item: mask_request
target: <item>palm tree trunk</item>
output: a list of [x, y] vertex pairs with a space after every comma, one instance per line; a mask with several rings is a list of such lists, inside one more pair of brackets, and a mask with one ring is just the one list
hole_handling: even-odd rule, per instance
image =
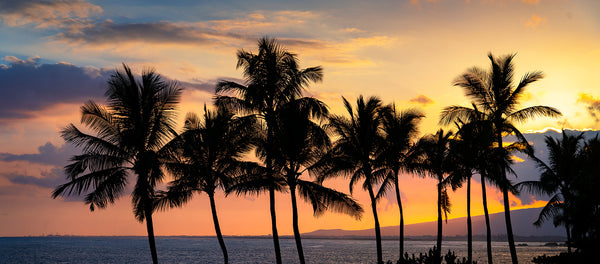
[[468, 240], [467, 242], [468, 252], [467, 264], [472, 264], [472, 231], [471, 210], [471, 176], [470, 174], [467, 178], [467, 222]]
[[507, 231], [507, 235], [512, 262], [514, 264], [518, 264], [518, 259], [516, 254], [516, 250], [513, 233], [510, 212], [510, 204], [509, 200], [508, 191], [505, 187], [503, 191], [503, 195], [505, 214], [505, 219]]
[[[273, 152], [272, 146], [273, 148], [273, 127], [275, 123], [272, 118], [273, 116], [272, 109], [273, 111], [272, 101], [267, 108], [272, 110], [267, 110], [265, 114], [265, 119], [267, 127], [267, 137], [266, 170], [267, 178], [273, 181], [273, 174], [272, 170], [273, 166], [273, 162], [272, 158]], [[275, 194], [274, 186], [270, 186], [269, 189], [270, 209], [272, 229], [272, 234], [276, 259], [276, 264], [282, 264], [282, 260], [281, 255], [276, 222]]]
[[[510, 204], [508, 194], [508, 186], [504, 186], [502, 189], [503, 193], [503, 197], [505, 213], [505, 219], [507, 231], [507, 236], [512, 262], [514, 264], [518, 264], [518, 260], [516, 250], [513, 233], [510, 212]], [[509, 184], [506, 177], [506, 173], [505, 169], [502, 165], [500, 171], [502, 179], [505, 184]], [[497, 135], [497, 142], [499, 147], [501, 148], [503, 147], [502, 143], [503, 143], [501, 134], [499, 132]], [[496, 126], [499, 127], [501, 126]]]
[[157, 258], [157, 254], [154, 235], [153, 225], [152, 214], [152, 210], [148, 207], [150, 206], [146, 206], [145, 211], [145, 218], [147, 227], [148, 239], [152, 258], [153, 264], [157, 264], [158, 262]]
[[482, 197], [484, 213], [486, 225], [486, 242], [487, 250], [488, 264], [492, 264], [493, 263], [492, 256], [491, 237], [491, 233], [490, 222], [487, 204], [486, 188], [485, 183], [485, 177], [482, 173], [481, 175], [482, 193]]
[[383, 264], [381, 239], [380, 226], [377, 213], [376, 202], [374, 192], [371, 185], [369, 183], [368, 190], [371, 201], [371, 205], [373, 213], [375, 225], [376, 244], [377, 250], [377, 264]]
[[442, 233], [442, 211], [441, 207], [442, 191], [442, 185], [441, 180], [437, 185], [437, 213], [438, 217], [437, 230], [437, 239], [435, 255], [436, 256], [435, 261], [435, 263], [441, 263], [441, 255]]
[[293, 216], [293, 226], [294, 236], [298, 253], [300, 263], [303, 264], [305, 263], [305, 260], [303, 252], [303, 248], [302, 246], [298, 223], [298, 214], [296, 197], [295, 190], [295, 186], [290, 186], [290, 191], [292, 204]]
[[282, 264], [282, 261], [278, 236], [276, 220], [275, 198], [275, 191], [273, 187], [269, 187], [270, 209], [271, 218], [272, 230], [272, 234], [274, 245], [275, 252], [276, 256], [276, 263], [278, 264]]
[[217, 215], [216, 207], [215, 203], [214, 194], [208, 194], [209, 197], [211, 208], [213, 219], [214, 226], [217, 238], [223, 254], [224, 259], [224, 263], [227, 264], [228, 262], [228, 255], [225, 243], [224, 242], [219, 223]]
[[399, 231], [399, 258], [402, 259], [404, 252], [404, 225], [403, 210], [401, 200], [400, 191], [398, 185], [398, 175], [396, 172], [395, 185], [395, 189], [396, 195], [399, 211], [400, 218]]
[[568, 222], [564, 224], [566, 225], [565, 226], [567, 235], [567, 240], [568, 254], [570, 255], [572, 253], [571, 250], [571, 235], [570, 226]]

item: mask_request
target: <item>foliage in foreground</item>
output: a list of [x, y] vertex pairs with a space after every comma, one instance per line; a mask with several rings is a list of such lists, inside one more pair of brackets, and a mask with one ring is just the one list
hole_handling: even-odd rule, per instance
[[[406, 252], [399, 260], [394, 263], [399, 264], [430, 264], [441, 263], [441, 258], [436, 260], [436, 247], [434, 246], [433, 248], [429, 249], [428, 253], [424, 254], [425, 253], [419, 253], [419, 257], [414, 254], [411, 256]], [[448, 250], [448, 252], [443, 258], [446, 264], [467, 264], [468, 262], [466, 258], [460, 258], [456, 256], [455, 252]], [[392, 260], [387, 262], [386, 264], [393, 264]], [[473, 260], [473, 264], [477, 264], [477, 262]]]
[[552, 256], [548, 256], [544, 255], [535, 257], [533, 258], [532, 262], [538, 264], [560, 264], [581, 263], [590, 263], [585, 261], [591, 259], [587, 257], [591, 257], [578, 252], [572, 253], [567, 253], [563, 252], [558, 255]]

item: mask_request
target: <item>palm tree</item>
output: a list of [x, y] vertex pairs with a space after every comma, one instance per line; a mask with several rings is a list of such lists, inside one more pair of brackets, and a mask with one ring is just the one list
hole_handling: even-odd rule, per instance
[[[302, 92], [310, 82], [322, 81], [322, 68], [318, 66], [304, 69], [299, 69], [297, 56], [280, 46], [275, 39], [265, 37], [258, 40], [258, 53], [256, 54], [240, 49], [237, 54], [238, 60], [236, 68], [242, 68], [246, 84], [240, 84], [229, 81], [221, 81], [217, 84], [216, 91], [217, 95], [216, 100], [216, 105], [226, 105], [232, 108], [249, 113], [256, 113], [264, 122], [266, 133], [266, 150], [265, 163], [267, 179], [274, 179], [273, 166], [274, 151], [273, 136], [276, 122], [275, 113], [278, 108], [286, 103], [302, 96]], [[275, 202], [276, 184], [270, 184], [269, 191], [272, 232], [277, 264], [282, 263], [276, 223]]]
[[403, 211], [400, 193], [399, 180], [400, 171], [409, 172], [413, 169], [416, 157], [412, 142], [418, 132], [417, 125], [420, 120], [425, 115], [417, 110], [398, 111], [394, 104], [383, 108], [381, 112], [382, 117], [383, 130], [385, 138], [384, 148], [382, 156], [386, 159], [386, 167], [390, 170], [383, 182], [377, 194], [377, 199], [383, 197], [390, 188], [394, 188], [399, 211], [399, 255], [401, 258], [404, 254], [404, 222]]
[[315, 216], [321, 215], [325, 210], [330, 209], [339, 212], [345, 213], [360, 219], [363, 209], [357, 202], [345, 194], [323, 186], [318, 183], [301, 179], [302, 172], [314, 164], [331, 146], [329, 137], [321, 125], [314, 122], [310, 117], [323, 118], [327, 113], [327, 108], [320, 101], [310, 98], [303, 98], [292, 101], [277, 111], [276, 116], [277, 124], [274, 128], [275, 155], [274, 163], [283, 176], [285, 185], [289, 188], [292, 202], [293, 228], [300, 263], [305, 263], [298, 223], [298, 214], [296, 196], [296, 191], [306, 201], [312, 203]]
[[[451, 143], [452, 154], [456, 157], [454, 159], [457, 166], [453, 176], [453, 181], [463, 182], [464, 180], [467, 184], [467, 227], [468, 239], [467, 243], [468, 251], [468, 263], [472, 263], [472, 233], [471, 210], [471, 179], [474, 172], [479, 174], [481, 178], [482, 192], [482, 200], [486, 225], [486, 240], [488, 263], [493, 263], [492, 256], [490, 222], [487, 204], [486, 186], [485, 181], [490, 180], [487, 176], [496, 163], [502, 163], [496, 159], [494, 144], [494, 138], [492, 132], [492, 123], [482, 119], [483, 115], [474, 104], [467, 124], [459, 120], [455, 123], [458, 128], [457, 137]], [[447, 112], [442, 112], [442, 118], [444, 118]]]
[[[543, 78], [543, 73], [539, 71], [526, 73], [515, 87], [513, 83], [514, 69], [513, 61], [515, 54], [496, 58], [490, 52], [488, 56], [491, 62], [491, 68], [489, 72], [476, 67], [470, 69], [465, 73], [457, 78], [453, 85], [461, 87], [483, 113], [485, 118], [493, 123], [494, 138], [498, 147], [503, 149], [503, 136], [513, 134], [523, 143], [527, 142], [514, 124], [515, 122], [522, 123], [533, 117], [556, 117], [562, 115], [557, 109], [546, 106], [534, 106], [518, 109], [522, 98], [529, 84]], [[507, 232], [507, 236], [513, 264], [518, 263], [510, 215], [510, 205], [508, 193], [512, 188], [508, 183], [505, 166], [500, 166], [497, 175], [498, 180], [503, 183], [500, 187], [503, 193], [503, 199], [505, 210], [505, 217]], [[468, 122], [472, 109], [460, 106], [452, 106], [445, 109], [449, 114], [442, 118], [441, 122], [447, 124], [459, 119]]]
[[582, 170], [580, 175], [576, 178], [572, 187], [573, 191], [572, 206], [567, 207], [569, 214], [572, 215], [571, 233], [573, 244], [583, 256], [583, 259], [593, 259], [600, 245], [600, 198], [598, 194], [598, 189], [600, 189], [600, 177], [598, 177], [598, 171], [600, 171], [600, 138], [597, 134], [595, 137], [586, 140], [581, 153]]
[[235, 176], [239, 175], [243, 168], [247, 168], [252, 163], [240, 161], [241, 157], [252, 148], [253, 139], [256, 129], [255, 116], [236, 117], [234, 113], [224, 108], [219, 108], [215, 111], [208, 111], [205, 105], [203, 119], [189, 112], [185, 120], [184, 132], [167, 144], [165, 148], [171, 158], [166, 164], [166, 168], [176, 179], [170, 183], [168, 190], [158, 202], [159, 207], [179, 207], [191, 199], [193, 194], [204, 192], [209, 197], [215, 232], [224, 257], [224, 263], [228, 263], [228, 255], [219, 224], [214, 196], [217, 189], [227, 189]]
[[61, 131], [61, 136], [68, 142], [82, 148], [83, 154], [74, 156], [71, 163], [65, 167], [68, 182], [57, 187], [52, 194], [53, 198], [75, 194], [87, 193], [85, 197], [85, 203], [90, 205], [90, 210], [97, 208], [105, 208], [109, 203], [113, 203], [123, 192], [128, 182], [130, 173], [136, 176], [134, 189], [131, 195], [135, 217], [140, 222], [146, 221], [149, 242], [153, 263], [157, 263], [152, 217], [155, 207], [157, 184], [161, 183], [164, 177], [158, 152], [169, 139], [175, 136], [175, 106], [179, 101], [181, 90], [175, 83], [165, 82], [160, 75], [151, 70], [142, 73], [141, 82], [138, 82], [127, 65], [123, 64], [124, 72], [116, 71], [109, 80], [106, 95], [108, 99], [108, 106], [103, 106], [90, 101], [83, 105], [81, 122], [96, 135], [87, 134], [71, 124]]
[[375, 225], [375, 229], [377, 253], [377, 263], [383, 263], [382, 252], [380, 226], [377, 212], [376, 195], [374, 191], [374, 186], [383, 180], [386, 171], [381, 160], [381, 155], [384, 137], [381, 125], [380, 111], [382, 106], [379, 98], [371, 97], [366, 100], [360, 95], [357, 100], [356, 112], [349, 102], [343, 97], [343, 101], [350, 118], [335, 115], [330, 117], [329, 125], [338, 138], [333, 147], [313, 168], [313, 172], [317, 174], [321, 183], [326, 179], [342, 175], [350, 177], [349, 192], [353, 192], [354, 185], [363, 180], [362, 186], [369, 194]]
[[562, 139], [555, 139], [549, 136], [545, 138], [549, 156], [549, 165], [539, 159], [535, 159], [541, 171], [540, 181], [528, 181], [519, 183], [518, 187], [540, 194], [545, 194], [551, 196], [548, 202], [541, 211], [538, 218], [533, 224], [539, 227], [548, 219], [553, 218], [555, 226], [561, 224], [565, 226], [567, 238], [568, 253], [571, 253], [571, 216], [567, 209], [574, 205], [572, 199], [574, 195], [573, 186], [577, 178], [581, 173], [582, 163], [583, 133], [576, 135], [569, 135], [563, 129], [562, 134]]
[[420, 152], [423, 156], [419, 165], [422, 172], [427, 172], [432, 177], [437, 180], [437, 214], [438, 218], [436, 252], [436, 262], [441, 263], [442, 225], [442, 213], [444, 213], [447, 222], [447, 214], [450, 210], [450, 204], [449, 197], [447, 193], [446, 187], [452, 183], [452, 179], [451, 174], [454, 170], [455, 165], [453, 160], [454, 156], [450, 152], [450, 143], [452, 140], [453, 133], [449, 131], [445, 133], [441, 128], [433, 135], [424, 136], [417, 144]]

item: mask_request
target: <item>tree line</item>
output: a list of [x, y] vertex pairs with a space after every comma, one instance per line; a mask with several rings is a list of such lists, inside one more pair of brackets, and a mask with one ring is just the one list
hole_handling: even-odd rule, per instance
[[[168, 82], [152, 70], [143, 71], [139, 80], [125, 64], [110, 77], [106, 94], [106, 106], [89, 101], [81, 107], [81, 122], [91, 133], [84, 132], [71, 123], [60, 134], [67, 142], [81, 148], [82, 153], [73, 157], [65, 169], [68, 181], [54, 190], [52, 197], [82, 195], [92, 211], [112, 203], [122, 195], [127, 185], [135, 181], [131, 199], [136, 220], [146, 223], [153, 264], [158, 262], [151, 216], [157, 211], [182, 206], [196, 194], [204, 193], [208, 196], [216, 235], [223, 254], [224, 263], [228, 263], [227, 249], [220, 229], [214, 196], [217, 191], [238, 195], [268, 194], [276, 263], [282, 263], [280, 250], [275, 207], [275, 192], [289, 192], [292, 204], [292, 225], [300, 264], [305, 262], [298, 221], [297, 198], [311, 203], [315, 217], [328, 210], [347, 214], [360, 220], [365, 210], [351, 195], [358, 183], [369, 195], [376, 236], [376, 262], [383, 263], [377, 202], [389, 192], [395, 192], [400, 215], [399, 254], [402, 262], [404, 251], [404, 223], [399, 178], [402, 173], [434, 178], [437, 182], [437, 217], [438, 225], [435, 258], [441, 264], [442, 221], [451, 208], [448, 189], [456, 190], [467, 184], [468, 263], [472, 263], [471, 178], [476, 174], [481, 176], [482, 198], [486, 223], [488, 263], [492, 263], [491, 235], [486, 196], [486, 183], [499, 187], [503, 194], [508, 242], [513, 263], [518, 263], [511, 224], [509, 194], [525, 190], [552, 195], [536, 224], [551, 219], [567, 228], [569, 251], [572, 244], [580, 250], [598, 240], [598, 224], [590, 224], [583, 219], [600, 218], [599, 199], [590, 197], [598, 183], [596, 172], [600, 140], [596, 139], [580, 144], [582, 137], [563, 134], [563, 140], [546, 139], [551, 154], [549, 166], [536, 158], [541, 170], [540, 181], [515, 184], [506, 176], [513, 173], [511, 155], [518, 151], [533, 156], [533, 149], [515, 126], [535, 117], [556, 117], [562, 115], [557, 109], [546, 106], [520, 107], [519, 103], [529, 84], [543, 78], [542, 72], [526, 73], [515, 85], [513, 55], [498, 57], [489, 54], [491, 69], [471, 68], [456, 79], [454, 85], [463, 88], [471, 106], [448, 106], [442, 111], [440, 125], [451, 128], [418, 138], [418, 124], [426, 115], [415, 109], [400, 109], [394, 104], [385, 104], [377, 97], [358, 96], [355, 104], [342, 97], [346, 114], [331, 114], [324, 102], [303, 94], [310, 84], [321, 81], [323, 74], [321, 66], [300, 69], [297, 55], [285, 49], [272, 38], [264, 37], [258, 41], [258, 53], [238, 50], [236, 67], [243, 71], [244, 83], [221, 80], [216, 86], [213, 108], [205, 106], [202, 114], [188, 113], [182, 130], [177, 129], [176, 116], [182, 89], [176, 82]], [[350, 195], [324, 186], [322, 182], [335, 177], [343, 177], [349, 181]], [[502, 140], [505, 135], [515, 135], [517, 140], [508, 144]], [[261, 162], [253, 162], [246, 159], [253, 152]], [[161, 190], [157, 185], [169, 180], [167, 189]]]

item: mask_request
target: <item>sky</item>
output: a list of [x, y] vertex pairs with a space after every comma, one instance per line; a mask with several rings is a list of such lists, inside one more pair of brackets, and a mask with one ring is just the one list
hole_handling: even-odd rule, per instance
[[[60, 139], [59, 131], [71, 122], [79, 126], [80, 106], [90, 99], [103, 104], [106, 79], [125, 62], [138, 73], [152, 67], [165, 78], [177, 81], [185, 89], [179, 111], [181, 121], [187, 112], [201, 113], [203, 104], [211, 104], [217, 80], [241, 80], [242, 74], [236, 67], [236, 52], [241, 49], [255, 51], [258, 38], [265, 36], [276, 37], [288, 50], [297, 53], [301, 67], [323, 66], [324, 80], [310, 86], [305, 93], [327, 102], [332, 112], [342, 114], [342, 95], [352, 102], [358, 95], [377, 96], [404, 109], [415, 108], [427, 115], [420, 125], [421, 135], [437, 131], [440, 110], [449, 105], [469, 105], [462, 90], [452, 85], [457, 76], [474, 66], [489, 68], [488, 53], [499, 55], [515, 54], [516, 79], [530, 71], [543, 70], [545, 78], [530, 85], [522, 101], [522, 106], [547, 105], [559, 109], [564, 117], [554, 119], [542, 118], [518, 125], [521, 131], [528, 132], [538, 152], [543, 154], [543, 135], [557, 135], [556, 129], [600, 130], [600, 0], [466, 0], [340, 1], [88, 1], [84, 0], [36, 1], [0, 0], [0, 236], [58, 235], [146, 235], [145, 225], [135, 221], [128, 192], [108, 208], [92, 212], [77, 198], [50, 199], [51, 189], [65, 182], [62, 167], [79, 151]], [[267, 197], [226, 197], [219, 192], [216, 203], [224, 235], [266, 235], [271, 232]], [[199, 195], [184, 207], [154, 214], [156, 235], [214, 235], [207, 196]], [[406, 224], [436, 220], [434, 180], [404, 175], [402, 181]], [[309, 205], [300, 205], [300, 230], [306, 232], [321, 229], [364, 229], [373, 227], [373, 217], [367, 213], [359, 220], [332, 212], [314, 219]], [[279, 234], [292, 235], [289, 192], [276, 196]], [[379, 202], [381, 226], [397, 225], [398, 214], [393, 196]], [[545, 197], [523, 195], [511, 198], [513, 209], [543, 206]], [[466, 216], [464, 188], [450, 194], [453, 203], [452, 218]], [[489, 186], [490, 212], [502, 212], [501, 192]], [[536, 179], [537, 175], [529, 161], [515, 164], [521, 172], [518, 179]], [[473, 187], [473, 215], [481, 214], [481, 190]], [[348, 193], [348, 183], [343, 179], [324, 182], [328, 186]], [[369, 213], [368, 194], [358, 189], [353, 195]]]

